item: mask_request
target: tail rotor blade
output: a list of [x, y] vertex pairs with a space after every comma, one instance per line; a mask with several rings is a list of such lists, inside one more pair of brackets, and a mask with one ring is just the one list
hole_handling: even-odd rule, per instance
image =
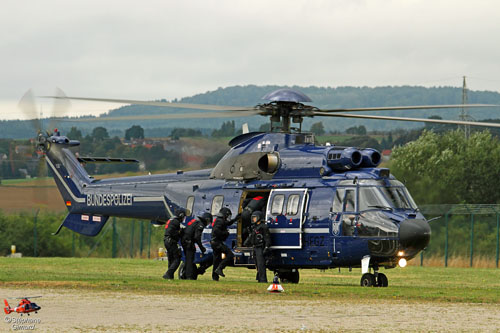
[[32, 89], [29, 89], [23, 96], [18, 104], [19, 108], [27, 119], [30, 120], [32, 127], [38, 134], [42, 129], [40, 117], [38, 110], [37, 111], [34, 95]]
[[57, 122], [59, 118], [62, 118], [67, 115], [68, 111], [71, 106], [71, 102], [66, 95], [60, 88], [56, 88], [55, 94], [56, 98], [54, 100], [48, 126], [48, 132], [53, 131], [57, 126]]

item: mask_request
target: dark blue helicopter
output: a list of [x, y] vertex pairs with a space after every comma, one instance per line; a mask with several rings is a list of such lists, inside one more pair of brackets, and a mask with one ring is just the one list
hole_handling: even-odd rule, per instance
[[[271, 117], [271, 132], [247, 132], [229, 141], [231, 148], [213, 169], [169, 174], [138, 176], [95, 180], [83, 169], [82, 162], [128, 162], [128, 159], [77, 157], [72, 150], [79, 142], [56, 133], [39, 133], [37, 140], [38, 149], [43, 151], [69, 212], [58, 231], [64, 226], [83, 235], [96, 236], [111, 216], [147, 219], [159, 225], [171, 218], [176, 208], [183, 207], [193, 216], [206, 212], [216, 213], [223, 207], [228, 207], [234, 214], [241, 213], [247, 200], [258, 197], [265, 202], [265, 215], [272, 237], [272, 254], [267, 263], [267, 267], [278, 274], [282, 280], [299, 283], [299, 269], [313, 268], [362, 267], [361, 285], [386, 287], [389, 283], [386, 275], [378, 272], [380, 268], [402, 267], [428, 245], [431, 233], [429, 225], [404, 185], [393, 177], [388, 168], [378, 168], [381, 158], [380, 152], [370, 148], [361, 149], [331, 145], [317, 145], [313, 134], [300, 131], [303, 117], [328, 116], [476, 125], [500, 127], [498, 124], [432, 119], [390, 117], [343, 113], [354, 111], [472, 107], [492, 105], [448, 105], [320, 110], [305, 103], [312, 101], [302, 93], [282, 88], [263, 97], [270, 102], [252, 107], [232, 107], [193, 104], [52, 96], [59, 99], [76, 99], [151, 105], [218, 111], [223, 113], [211, 113], [209, 117], [257, 114]], [[253, 268], [255, 264], [250, 249], [243, 247], [249, 221], [241, 219], [231, 229], [227, 244], [235, 254], [234, 265]], [[206, 254], [197, 253], [196, 262], [204, 269], [212, 263], [209, 226], [203, 236], [204, 245], [208, 250]], [[176, 117], [180, 115], [166, 115], [162, 118]]]

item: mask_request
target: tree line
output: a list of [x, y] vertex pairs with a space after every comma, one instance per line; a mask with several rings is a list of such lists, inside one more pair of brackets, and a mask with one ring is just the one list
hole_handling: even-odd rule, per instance
[[[411, 105], [460, 104], [462, 99], [462, 89], [457, 87], [433, 87], [429, 88], [414, 86], [356, 87], [329, 87], [269, 86], [246, 85], [222, 88], [204, 93], [171, 101], [176, 102], [238, 106], [252, 106], [265, 103], [262, 97], [268, 93], [278, 89], [289, 88], [303, 92], [313, 100], [312, 105], [321, 108], [344, 108]], [[221, 123], [219, 119], [209, 118], [203, 118], [203, 111], [136, 105], [130, 105], [111, 110], [108, 114], [101, 117], [102, 121], [96, 121], [95, 117], [88, 117], [91, 122], [86, 122], [81, 118], [67, 118], [58, 124], [58, 128], [66, 132], [77, 122], [78, 126], [85, 135], [91, 132], [94, 127], [99, 126], [106, 127], [112, 135], [124, 136], [124, 131], [134, 125], [139, 125], [145, 129], [146, 136], [159, 132], [169, 135], [176, 128], [189, 128], [198, 130], [205, 134], [209, 134], [215, 129], [220, 128]], [[422, 125], [408, 122], [344, 119], [323, 119], [325, 131], [344, 131], [345, 128], [363, 125], [370, 131], [387, 131], [399, 128], [408, 129], [416, 128]], [[10, 120], [0, 122], [0, 132], [4, 138], [24, 138], [37, 135], [30, 121]], [[109, 117], [134, 115], [183, 113], [181, 112], [200, 113], [199, 119], [179, 119], [131, 121], [105, 121]], [[500, 96], [499, 92], [483, 91], [468, 91], [468, 103], [500, 104]], [[455, 110], [420, 110], [405, 112], [405, 116], [425, 118], [437, 114], [443, 118], [452, 119], [457, 119], [459, 111]], [[240, 127], [242, 123], [248, 123], [251, 128], [257, 129], [268, 121], [263, 117], [257, 116], [237, 118], [235, 127]], [[476, 119], [496, 118], [496, 109], [485, 109], [479, 110], [471, 109], [470, 114]], [[392, 116], [401, 115], [397, 110], [386, 112], [368, 112], [364, 114], [371, 114]], [[303, 125], [308, 128], [318, 120], [306, 118]], [[44, 127], [49, 121], [44, 120]]]

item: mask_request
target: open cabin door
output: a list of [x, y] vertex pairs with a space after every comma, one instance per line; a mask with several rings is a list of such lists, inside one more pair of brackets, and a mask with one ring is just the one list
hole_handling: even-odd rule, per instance
[[266, 218], [271, 235], [272, 244], [271, 248], [276, 249], [297, 249], [302, 248], [302, 227], [305, 217], [308, 201], [308, 196], [307, 189], [272, 189], [267, 205]]

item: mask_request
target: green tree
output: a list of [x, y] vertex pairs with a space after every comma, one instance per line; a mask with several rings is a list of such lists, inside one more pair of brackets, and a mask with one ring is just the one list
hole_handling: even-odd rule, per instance
[[72, 140], [81, 140], [83, 136], [82, 137], [82, 133], [78, 128], [74, 127], [71, 127], [70, 131], [67, 133], [67, 137]]
[[215, 137], [231, 137], [235, 135], [236, 133], [234, 120], [230, 121], [224, 122], [219, 130], [215, 130], [212, 132], [212, 136]]
[[91, 136], [94, 142], [102, 141], [104, 139], [110, 138], [106, 128], [102, 127], [97, 127], [93, 129], [92, 134]]
[[316, 135], [320, 136], [324, 134], [325, 132], [324, 127], [322, 121], [311, 124], [310, 132], [314, 133]]
[[144, 130], [141, 126], [137, 125], [133, 125], [132, 127], [127, 129], [125, 132], [125, 138], [126, 140], [137, 139], [144, 139]]
[[381, 146], [377, 140], [371, 137], [367, 136], [356, 136], [342, 142], [342, 144], [346, 146], [349, 146], [361, 148], [371, 148], [379, 150], [381, 149]]
[[427, 131], [423, 132], [419, 139], [404, 146], [394, 149], [392, 156], [391, 169], [396, 177], [406, 181], [407, 186], [419, 204], [474, 203], [495, 204], [500, 202], [500, 194], [498, 190], [500, 183], [500, 142], [487, 131], [472, 133], [469, 139], [465, 138], [463, 131], [457, 130], [439, 134]]
[[347, 128], [345, 132], [348, 134], [359, 135], [366, 135], [367, 131], [365, 127], [366, 126], [361, 125], [359, 126], [355, 126], [348, 128]]

